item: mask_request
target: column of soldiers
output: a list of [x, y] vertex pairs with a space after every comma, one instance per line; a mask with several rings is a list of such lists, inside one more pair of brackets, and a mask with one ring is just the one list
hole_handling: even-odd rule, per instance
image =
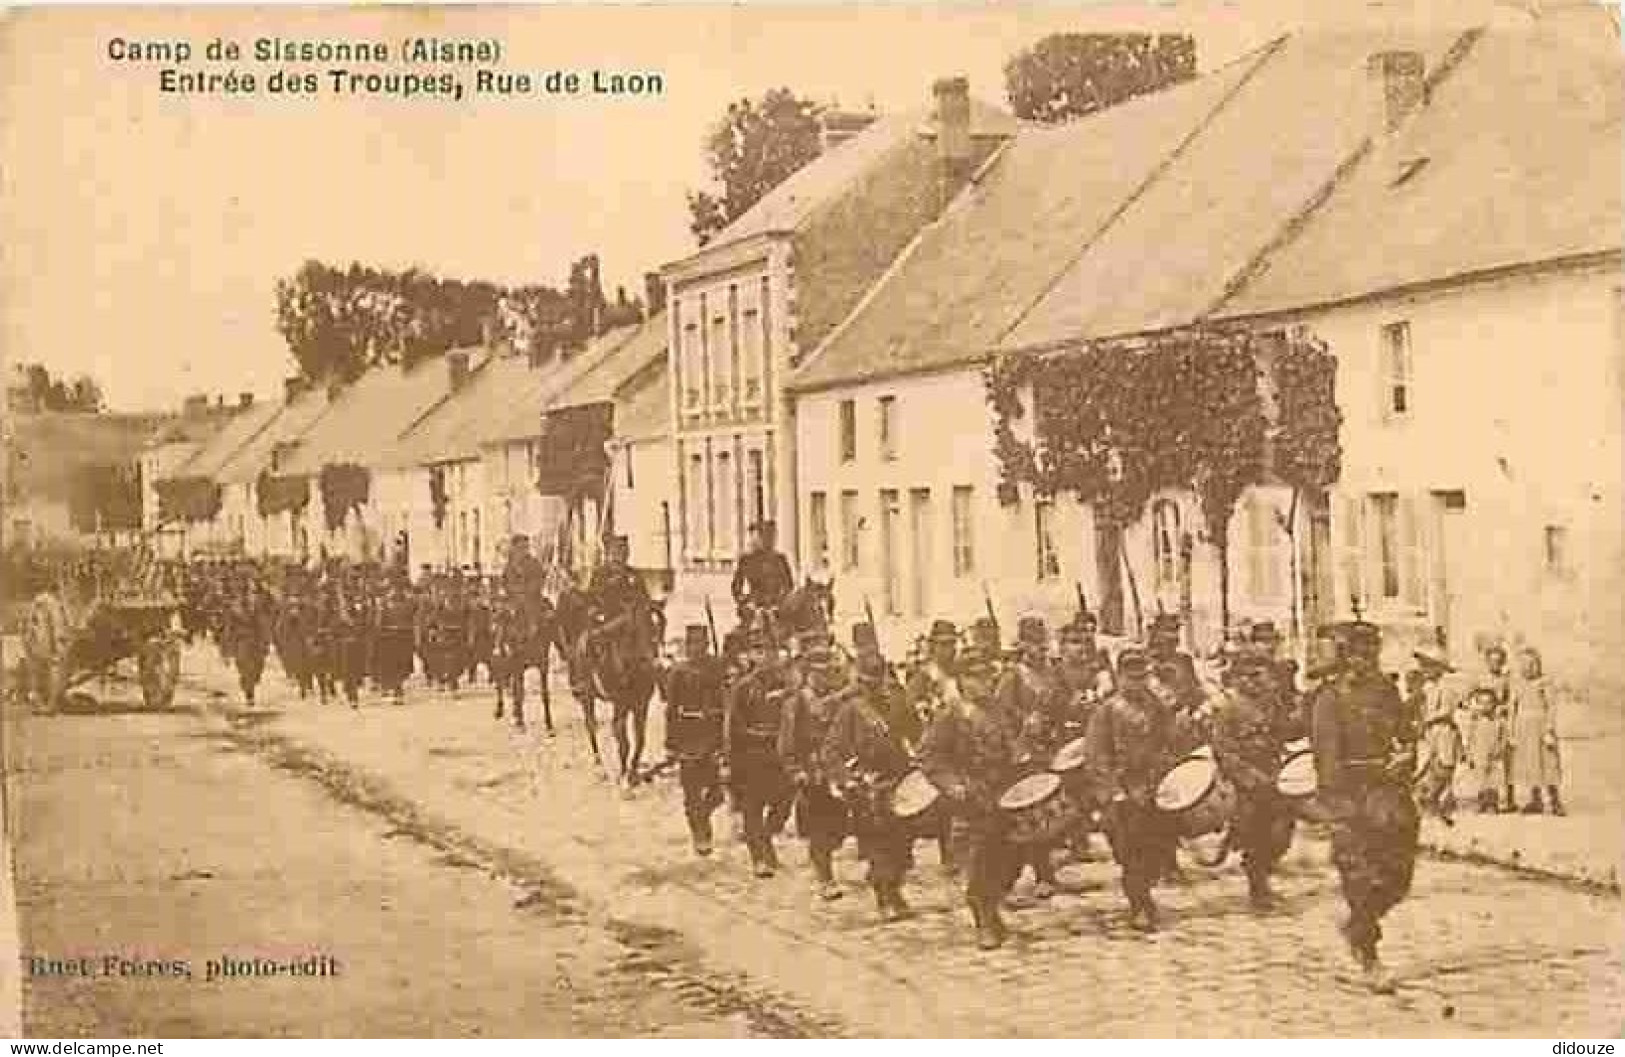
[[[697, 855], [713, 854], [713, 815], [730, 797], [741, 817], [742, 834], [756, 877], [769, 878], [781, 868], [776, 848], [792, 815], [807, 847], [815, 892], [824, 899], [840, 898], [832, 853], [854, 836], [883, 921], [909, 916], [903, 890], [916, 839], [939, 839], [946, 864], [957, 869], [979, 947], [995, 949], [1009, 936], [1002, 912], [1023, 869], [1034, 871], [1034, 897], [1046, 899], [1057, 887], [1056, 852], [1086, 853], [1089, 831], [1103, 833], [1119, 870], [1131, 927], [1150, 932], [1160, 927], [1155, 887], [1175, 877], [1179, 830], [1157, 800], [1159, 783], [1191, 753], [1208, 753], [1236, 796], [1223, 840], [1241, 859], [1250, 905], [1264, 913], [1279, 905], [1270, 878], [1292, 840], [1299, 810], [1276, 787], [1288, 743], [1310, 736], [1320, 785], [1319, 808], [1331, 825], [1333, 856], [1349, 911], [1343, 934], [1369, 986], [1385, 993], [1393, 986], [1377, 955], [1381, 917], [1408, 893], [1418, 834], [1409, 770], [1416, 732], [1390, 680], [1377, 669], [1377, 629], [1357, 620], [1328, 629], [1319, 662], [1299, 687], [1295, 665], [1281, 659], [1274, 626], [1260, 623], [1223, 655], [1221, 685], [1204, 684], [1191, 657], [1180, 649], [1178, 618], [1159, 614], [1144, 645], [1124, 645], [1112, 659], [1096, 642], [1096, 618], [1085, 610], [1059, 631], [1059, 657], [1049, 656], [1050, 629], [1036, 616], [1019, 620], [1013, 650], [1004, 651], [996, 623], [979, 619], [963, 637], [951, 622], [937, 620], [902, 680], [892, 672], [868, 623], [853, 626], [850, 653], [817, 629], [780, 643], [761, 622], [744, 621], [729, 635], [723, 658], [714, 655], [714, 631], [701, 624], [685, 628], [685, 657], [667, 677], [667, 750], [679, 767], [685, 818]], [[1016, 843], [1000, 795], [1074, 746], [1081, 752], [1085, 804], [1072, 831], [1050, 842]], [[893, 811], [892, 793], [917, 769], [948, 807], [925, 829]]]

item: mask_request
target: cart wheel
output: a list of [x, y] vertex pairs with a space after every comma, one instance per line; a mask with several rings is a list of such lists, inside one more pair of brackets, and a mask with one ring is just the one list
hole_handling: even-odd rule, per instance
[[159, 635], [148, 639], [142, 644], [139, 657], [140, 680], [144, 704], [149, 709], [166, 709], [173, 700], [179, 673], [179, 649], [175, 639], [168, 635]]

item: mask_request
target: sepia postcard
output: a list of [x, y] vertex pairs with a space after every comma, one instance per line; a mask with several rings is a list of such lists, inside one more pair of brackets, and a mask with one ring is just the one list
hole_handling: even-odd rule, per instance
[[1624, 77], [1619, 7], [1571, 0], [1336, 2], [858, 3], [13, 7], [0, 15], [0, 344], [6, 375], [0, 564], [0, 1035], [39, 1040], [241, 1038], [1537, 1038], [1568, 1054], [1625, 1031], [1625, 486]]

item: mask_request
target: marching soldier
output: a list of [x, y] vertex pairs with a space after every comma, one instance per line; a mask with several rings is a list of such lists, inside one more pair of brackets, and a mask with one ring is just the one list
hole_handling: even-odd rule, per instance
[[721, 767], [726, 711], [724, 696], [724, 672], [721, 660], [711, 655], [707, 627], [695, 623], [685, 627], [685, 657], [668, 674], [664, 694], [667, 703], [666, 752], [678, 761], [685, 815], [696, 855], [709, 856], [713, 847], [712, 816], [723, 800]]
[[832, 791], [831, 779], [820, 751], [842, 703], [860, 693], [848, 680], [825, 631], [803, 631], [797, 638], [797, 665], [803, 676], [801, 689], [789, 696], [778, 743], [779, 754], [797, 790], [796, 808], [797, 832], [807, 839], [818, 895], [827, 901], [839, 898], [843, 894], [834, 877], [832, 858], [851, 830], [846, 806]]
[[1195, 743], [1185, 716], [1151, 688], [1149, 659], [1145, 650], [1126, 646], [1118, 654], [1117, 690], [1094, 711], [1088, 734], [1088, 754], [1094, 785], [1104, 801], [1105, 829], [1115, 858], [1121, 868], [1123, 889], [1129, 903], [1131, 927], [1148, 932], [1157, 928], [1157, 910], [1150, 891], [1155, 880], [1163, 872], [1177, 842], [1175, 832], [1154, 804], [1156, 785], [1172, 764]]
[[1393, 993], [1394, 983], [1379, 959], [1380, 918], [1408, 894], [1413, 874], [1420, 821], [1410, 788], [1416, 735], [1394, 686], [1379, 670], [1380, 634], [1374, 625], [1358, 621], [1337, 627], [1340, 670], [1317, 689], [1313, 700], [1312, 739], [1320, 800], [1332, 822], [1332, 856], [1350, 913], [1341, 930], [1368, 984], [1376, 993]]
[[1290, 847], [1295, 822], [1292, 810], [1274, 784], [1283, 758], [1282, 745], [1304, 735], [1304, 725], [1292, 701], [1281, 696], [1277, 668], [1259, 652], [1243, 652], [1232, 659], [1230, 672], [1233, 685], [1225, 693], [1214, 717], [1212, 742], [1217, 765], [1237, 790], [1236, 812], [1230, 827], [1230, 840], [1241, 852], [1252, 906], [1260, 911], [1270, 909], [1275, 899], [1269, 883], [1272, 868]]
[[416, 609], [408, 586], [402, 576], [391, 581], [379, 610], [375, 644], [378, 686], [398, 703], [404, 703], [404, 683], [414, 670], [413, 639], [417, 618]]
[[958, 690], [955, 682], [958, 666], [958, 632], [951, 621], [937, 620], [932, 623], [927, 639], [927, 650], [924, 663], [910, 671], [906, 689], [906, 701], [921, 718], [922, 723], [928, 723], [946, 702], [957, 696]]
[[774, 611], [794, 587], [794, 580], [788, 560], [776, 547], [776, 524], [770, 520], [762, 520], [753, 525], [750, 547], [737, 564], [731, 587], [732, 595], [742, 614]]
[[470, 586], [467, 608], [468, 629], [464, 676], [470, 685], [474, 684], [478, 675], [478, 670], [483, 664], [488, 681], [492, 678], [491, 668], [494, 639], [492, 600], [490, 585], [483, 577], [478, 577]]
[[1008, 718], [992, 707], [994, 668], [979, 650], [962, 659], [957, 679], [960, 692], [931, 720], [920, 749], [920, 765], [929, 780], [944, 794], [952, 808], [955, 858], [966, 869], [966, 899], [975, 924], [978, 946], [985, 950], [1000, 947], [1008, 936], [998, 909], [1020, 871], [1021, 861], [1008, 839], [1007, 826], [996, 801], [1014, 774], [1019, 756], [1017, 732]]
[[[1061, 743], [1063, 717], [1060, 712], [1061, 693], [1048, 660], [1048, 631], [1042, 619], [1035, 616], [1024, 616], [1017, 623], [1016, 661], [1001, 673], [995, 693], [997, 711], [1008, 717], [1020, 732], [1020, 763], [1025, 767], [1044, 767]], [[1056, 875], [1052, 859], [1053, 846], [1045, 844], [1028, 848], [1023, 865], [1030, 865], [1035, 876], [1034, 898], [1046, 901], [1054, 895]]]
[[[860, 652], [854, 693], [839, 708], [821, 749], [826, 773], [841, 792], [858, 842], [859, 853], [869, 864], [868, 879], [884, 922], [898, 921], [911, 914], [901, 890], [909, 860], [910, 834], [890, 810], [890, 794], [910, 767], [910, 748], [903, 732], [906, 704], [895, 682], [876, 674], [874, 659], [879, 655]], [[863, 624], [854, 629], [854, 640], [862, 641], [857, 629], [873, 627]]]
[[269, 652], [273, 618], [268, 598], [256, 580], [249, 579], [244, 581], [230, 617], [232, 652], [232, 661], [236, 668], [246, 704], [254, 708], [256, 691]]
[[1200, 711], [1205, 701], [1205, 696], [1191, 656], [1179, 649], [1180, 620], [1175, 614], [1159, 613], [1153, 619], [1147, 638], [1146, 652], [1152, 674], [1157, 684], [1172, 697], [1178, 709], [1184, 714], [1195, 715]]
[[795, 794], [778, 752], [778, 739], [793, 688], [785, 668], [762, 630], [752, 631], [747, 648], [752, 669], [737, 681], [730, 692], [726, 730], [729, 758], [729, 771], [735, 788], [736, 802], [743, 815], [744, 837], [758, 878], [772, 877], [780, 864], [772, 840], [786, 822]]

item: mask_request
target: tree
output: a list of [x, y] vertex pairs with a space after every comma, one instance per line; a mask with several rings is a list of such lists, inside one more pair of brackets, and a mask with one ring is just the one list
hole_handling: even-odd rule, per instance
[[102, 410], [104, 400], [100, 386], [89, 375], [79, 375], [72, 384], [70, 392], [70, 401], [74, 410], [86, 413], [97, 414]]
[[767, 91], [759, 100], [742, 99], [730, 104], [724, 117], [713, 127], [704, 144], [716, 191], [690, 191], [691, 230], [701, 246], [767, 194], [773, 188], [818, 156], [821, 148], [820, 109], [816, 103], [796, 97], [789, 89], [781, 87]]
[[1055, 123], [1092, 113], [1140, 95], [1196, 77], [1196, 47], [1193, 37], [1181, 34], [1107, 33], [1060, 33], [1050, 35], [1008, 61], [1005, 68], [1006, 88], [1013, 112], [1020, 118]]

